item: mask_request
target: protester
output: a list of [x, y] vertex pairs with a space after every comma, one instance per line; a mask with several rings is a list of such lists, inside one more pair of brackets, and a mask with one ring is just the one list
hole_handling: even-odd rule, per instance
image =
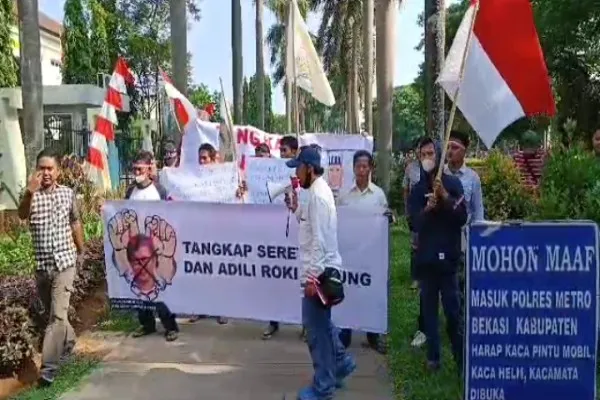
[[261, 143], [255, 147], [255, 157], [262, 158], [270, 158], [271, 156], [270, 150], [268, 145], [265, 143]]
[[18, 208], [18, 214], [21, 219], [28, 219], [34, 249], [36, 264], [36, 280], [38, 293], [48, 318], [48, 325], [44, 334], [42, 357], [40, 384], [44, 386], [52, 384], [61, 362], [72, 353], [76, 338], [74, 331], [68, 320], [68, 312], [78, 256], [83, 252], [83, 230], [75, 196], [72, 189], [58, 184], [57, 180], [60, 173], [58, 156], [48, 148], [38, 154], [36, 161], [36, 171], [30, 179]]
[[424, 315], [425, 331], [427, 338], [427, 365], [430, 370], [437, 370], [440, 366], [440, 343], [438, 321], [438, 306], [440, 295], [447, 322], [447, 328], [454, 358], [460, 371], [462, 370], [463, 351], [462, 332], [460, 328], [459, 291], [457, 277], [457, 272], [461, 257], [461, 232], [463, 225], [468, 221], [463, 189], [459, 179], [443, 173], [440, 179], [436, 179], [437, 170], [441, 167], [441, 149], [431, 138], [424, 138], [419, 147], [422, 171], [421, 180], [413, 188], [409, 197], [409, 223], [418, 236], [418, 244], [415, 257], [417, 275], [420, 283], [422, 307]]
[[[352, 357], [347, 353], [339, 338], [339, 331], [331, 322], [331, 308], [323, 305], [317, 293], [317, 287], [324, 271], [330, 269], [339, 270], [342, 262], [338, 249], [337, 232], [337, 216], [333, 193], [323, 178], [324, 169], [321, 165], [321, 155], [317, 148], [307, 147], [301, 151], [296, 158], [287, 162], [288, 167], [295, 168], [301, 187], [308, 191], [308, 203], [299, 218], [299, 244], [302, 261], [302, 285], [305, 293], [302, 302], [302, 320], [307, 333], [308, 348], [313, 362], [314, 374], [312, 385], [300, 390], [297, 397], [300, 400], [319, 400], [332, 398], [336, 388], [341, 386], [344, 379], [355, 370], [356, 365]], [[294, 191], [287, 206], [295, 213], [298, 209], [298, 198]]]
[[595, 155], [600, 158], [600, 128], [598, 128], [595, 132], [592, 137], [592, 145]]
[[[405, 207], [405, 215], [408, 215], [407, 208], [409, 195], [412, 188], [420, 179], [420, 167], [418, 158], [418, 154], [415, 160], [412, 156], [409, 156], [408, 162], [405, 169], [403, 180], [403, 192]], [[412, 260], [415, 257], [411, 257], [411, 267], [412, 288], [417, 290], [418, 283], [415, 277], [414, 264]], [[416, 234], [411, 231], [411, 242], [412, 252], [413, 254], [416, 243]]]
[[[298, 149], [298, 141], [296, 137], [292, 136], [285, 136], [281, 138], [280, 145], [280, 158], [285, 159], [291, 159], [295, 157]], [[270, 340], [279, 330], [279, 322], [275, 321], [270, 321], [268, 326], [262, 334], [262, 340]], [[265, 144], [261, 144], [256, 147], [255, 152], [255, 157], [270, 157], [270, 148]], [[265, 147], [259, 150], [259, 146], [263, 146]]]
[[214, 164], [217, 160], [217, 151], [212, 145], [208, 143], [204, 143], [199, 147], [198, 152], [198, 161], [200, 165]]
[[[167, 194], [163, 186], [156, 181], [151, 179], [152, 164], [154, 160], [152, 154], [146, 151], [140, 151], [136, 156], [133, 163], [133, 173], [135, 177], [135, 182], [126, 189], [125, 199], [140, 201], [155, 201], [167, 199]], [[165, 330], [165, 337], [168, 342], [173, 341], [177, 339], [179, 330], [175, 316], [163, 302], [156, 302], [155, 305], [158, 316]], [[153, 310], [138, 310], [138, 317], [141, 326], [131, 335], [135, 338], [142, 337], [156, 332], [156, 324]]]
[[[199, 147], [198, 152], [198, 161], [200, 165], [208, 165], [217, 163], [217, 158], [218, 154], [216, 150], [212, 145], [208, 143], [204, 143]], [[247, 191], [247, 187], [245, 182], [242, 182], [236, 191], [236, 197], [243, 197]], [[205, 314], [191, 317], [188, 322], [192, 323], [196, 322], [200, 319], [206, 318]], [[217, 322], [222, 325], [226, 324], [228, 323], [228, 319], [224, 317], [217, 317]]]
[[453, 130], [450, 135], [447, 152], [447, 164], [445, 168], [445, 173], [455, 176], [460, 180], [463, 188], [469, 222], [484, 220], [484, 207], [482, 195], [481, 181], [479, 175], [465, 164], [465, 156], [470, 142], [467, 134]]
[[520, 172], [522, 182], [531, 188], [538, 188], [541, 178], [544, 164], [545, 154], [543, 148], [541, 148], [539, 135], [533, 131], [528, 131], [523, 134], [521, 141], [521, 150], [516, 151], [513, 156], [513, 158]]
[[[387, 199], [383, 190], [370, 181], [374, 166], [373, 156], [368, 151], [360, 150], [353, 155], [353, 166], [355, 179], [355, 183], [348, 192], [342, 195], [339, 200], [339, 205], [359, 208], [365, 210], [370, 210], [376, 213], [390, 215]], [[383, 355], [387, 351], [385, 341], [378, 333], [367, 332], [367, 345]], [[340, 339], [346, 348], [350, 347], [352, 334], [351, 329], [342, 329], [340, 335]]]
[[164, 142], [163, 151], [163, 167], [176, 167], [178, 160], [178, 153], [177, 148], [173, 140], [168, 140]]
[[[421, 177], [421, 171], [419, 161], [419, 154], [414, 155], [412, 150], [411, 150], [408, 157], [403, 179], [403, 191], [405, 210], [405, 216], [408, 216], [408, 201], [410, 193], [415, 184], [419, 182]], [[426, 336], [424, 332], [424, 326], [421, 302], [419, 296], [419, 314], [417, 320], [417, 330], [414, 335], [411, 344], [414, 347], [421, 347], [426, 341]], [[415, 257], [416, 246], [418, 242], [416, 232], [411, 231], [411, 250], [410, 271], [412, 282], [411, 288], [418, 289], [418, 284], [416, 272]], [[418, 140], [414, 146], [418, 148], [419, 142]]]
[[283, 159], [290, 159], [296, 157], [298, 150], [299, 145], [298, 140], [295, 136], [288, 135], [282, 137], [280, 143], [280, 157]]

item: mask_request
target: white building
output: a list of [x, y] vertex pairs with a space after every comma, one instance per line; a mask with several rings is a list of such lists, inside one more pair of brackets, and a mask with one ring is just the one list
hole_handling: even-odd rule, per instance
[[[44, 86], [57, 85], [61, 85], [62, 81], [61, 66], [62, 55], [61, 40], [62, 25], [58, 22], [48, 17], [45, 13], [39, 12], [40, 39], [41, 49], [42, 83]], [[13, 52], [16, 57], [20, 57], [20, 39], [18, 27], [14, 26], [12, 30], [13, 46]]]

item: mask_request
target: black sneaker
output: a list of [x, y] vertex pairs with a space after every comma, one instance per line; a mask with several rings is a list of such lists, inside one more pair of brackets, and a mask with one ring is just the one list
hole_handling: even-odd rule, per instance
[[167, 331], [165, 334], [165, 338], [167, 342], [170, 342], [174, 341], [178, 339], [178, 332], [176, 331]]
[[133, 332], [131, 336], [134, 338], [139, 338], [152, 334], [156, 332], [156, 329], [148, 330], [143, 327], [140, 326]]
[[53, 381], [49, 379], [42, 377], [40, 377], [37, 382], [37, 386], [41, 388], [46, 388], [52, 385], [53, 383]]
[[268, 340], [272, 338], [279, 330], [279, 326], [277, 325], [271, 325], [271, 323], [263, 333], [262, 336], [263, 341], [264, 340]]

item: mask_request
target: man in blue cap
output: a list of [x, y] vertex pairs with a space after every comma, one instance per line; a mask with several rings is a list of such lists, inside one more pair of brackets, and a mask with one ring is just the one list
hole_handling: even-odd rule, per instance
[[337, 230], [337, 215], [334, 197], [331, 189], [322, 176], [324, 172], [321, 162], [321, 154], [317, 148], [309, 146], [302, 149], [297, 158], [287, 162], [288, 167], [295, 168], [301, 187], [307, 191], [307, 206], [300, 209], [300, 215], [296, 212], [298, 208], [298, 199], [294, 193], [287, 205], [299, 218], [299, 244], [302, 261], [302, 270], [301, 279], [304, 295], [302, 302], [302, 321], [306, 330], [308, 347], [314, 365], [314, 375], [312, 385], [300, 390], [297, 399], [302, 400], [328, 400], [332, 398], [337, 387], [341, 387], [343, 380], [355, 370], [356, 364], [353, 358], [347, 353], [339, 338], [339, 330], [331, 323], [331, 306], [324, 305], [318, 294], [319, 279], [326, 269], [340, 269], [342, 262], [338, 249]]

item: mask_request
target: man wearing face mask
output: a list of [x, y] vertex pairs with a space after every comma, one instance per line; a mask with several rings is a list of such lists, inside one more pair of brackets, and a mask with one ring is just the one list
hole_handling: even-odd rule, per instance
[[[151, 153], [147, 151], [141, 151], [135, 158], [133, 166], [133, 170], [135, 182], [128, 188], [125, 195], [125, 199], [143, 201], [166, 200], [167, 196], [166, 190], [155, 180], [151, 179], [153, 161], [153, 157]], [[175, 317], [164, 303], [160, 302], [156, 304], [156, 310], [159, 318], [165, 330], [165, 337], [167, 341], [173, 341], [177, 339], [179, 330]], [[141, 326], [131, 335], [135, 338], [142, 337], [156, 332], [155, 318], [152, 310], [140, 310], [137, 315]]]
[[409, 223], [418, 236], [418, 244], [415, 254], [416, 272], [420, 283], [422, 308], [427, 344], [427, 367], [434, 371], [440, 368], [440, 343], [438, 321], [438, 310], [440, 295], [447, 322], [447, 328], [454, 358], [460, 372], [462, 372], [463, 352], [462, 331], [460, 327], [460, 318], [459, 291], [457, 273], [461, 258], [461, 247], [462, 227], [467, 221], [467, 211], [464, 199], [464, 193], [460, 180], [454, 176], [442, 174], [440, 179], [436, 178], [441, 162], [441, 147], [430, 138], [425, 138], [419, 145], [422, 174], [421, 179], [412, 189], [409, 198]]
[[163, 167], [176, 167], [178, 160], [178, 155], [177, 148], [172, 140], [167, 140], [164, 145], [163, 152], [164, 150], [163, 163]]
[[[302, 276], [301, 280], [304, 294], [302, 302], [302, 321], [306, 331], [309, 351], [313, 362], [314, 372], [313, 383], [298, 392], [297, 400], [324, 400], [332, 398], [337, 387], [341, 386], [344, 379], [355, 370], [356, 364], [351, 356], [347, 354], [339, 338], [339, 331], [331, 322], [331, 307], [323, 304], [318, 295], [317, 288], [325, 271], [340, 270], [342, 260], [338, 250], [337, 229], [337, 216], [335, 203], [332, 191], [322, 176], [324, 172], [321, 162], [321, 153], [315, 147], [305, 147], [296, 158], [287, 162], [288, 167], [295, 168], [301, 187], [308, 192], [308, 202], [299, 215], [299, 244], [302, 262]], [[293, 192], [289, 207], [295, 213], [298, 208], [298, 198]]]

